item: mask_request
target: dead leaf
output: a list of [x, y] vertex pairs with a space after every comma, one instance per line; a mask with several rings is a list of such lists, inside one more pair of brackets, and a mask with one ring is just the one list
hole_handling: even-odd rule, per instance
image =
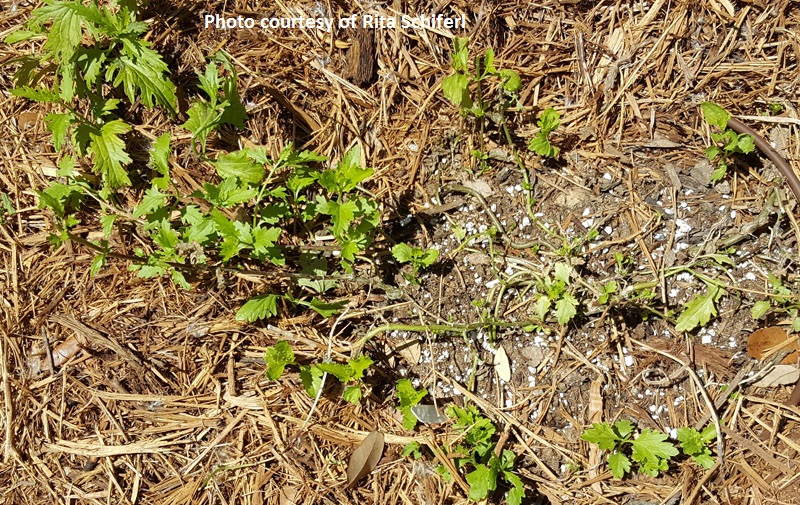
[[503, 347], [504, 346], [498, 346], [493, 359], [493, 364], [495, 368], [495, 371], [501, 380], [507, 383], [511, 381], [511, 365], [507, 354]]
[[384, 434], [378, 431], [373, 431], [365, 438], [357, 449], [353, 452], [348, 463], [347, 472], [348, 481], [347, 488], [351, 488], [356, 482], [375, 468], [381, 457], [384, 449]]
[[411, 365], [415, 365], [419, 363], [421, 356], [421, 347], [418, 339], [411, 339], [402, 343], [396, 347], [397, 352]]
[[753, 384], [755, 387], [771, 387], [794, 384], [800, 379], [800, 370], [794, 365], [776, 365], [769, 373]]
[[462, 185], [471, 189], [479, 193], [485, 198], [492, 196], [494, 192], [491, 186], [486, 182], [482, 180], [466, 180], [461, 183]]
[[783, 349], [791, 351], [783, 360], [780, 364], [787, 365], [797, 363], [798, 353], [800, 346], [796, 338], [790, 339], [783, 328], [776, 326], [772, 326], [755, 331], [748, 337], [747, 350], [748, 354], [755, 359], [762, 360], [767, 357], [772, 355], [776, 351]]
[[296, 505], [297, 501], [296, 498], [298, 497], [299, 491], [298, 487], [294, 486], [287, 486], [281, 488], [279, 498], [279, 505]]

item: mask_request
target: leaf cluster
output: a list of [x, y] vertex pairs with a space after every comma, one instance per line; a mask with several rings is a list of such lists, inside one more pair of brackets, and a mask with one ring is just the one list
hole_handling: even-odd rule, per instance
[[[499, 86], [505, 93], [512, 94], [518, 92], [521, 87], [521, 80], [519, 75], [516, 71], [509, 69], [499, 69], [495, 67], [494, 51], [489, 46], [482, 56], [476, 55], [474, 61], [474, 71], [469, 69], [469, 59], [468, 38], [456, 37], [453, 41], [453, 52], [451, 58], [451, 66], [454, 73], [442, 80], [442, 90], [446, 98], [459, 107], [462, 115], [471, 114], [478, 118], [484, 117], [488, 111], [484, 100], [482, 83], [488, 79], [495, 79], [499, 81]], [[473, 94], [470, 90], [472, 84], [477, 85], [477, 91]]]
[[546, 275], [538, 279], [537, 284], [538, 293], [534, 307], [535, 315], [539, 321], [545, 321], [553, 306], [555, 306], [555, 313], [559, 324], [566, 324], [576, 316], [579, 303], [573, 294], [569, 291], [570, 279], [573, 273], [572, 267], [566, 263], [560, 262], [555, 265], [553, 275]]
[[[331, 363], [323, 362], [304, 365], [299, 365], [299, 371], [302, 382], [307, 393], [312, 398], [316, 398], [320, 391], [323, 375], [327, 373], [333, 375], [344, 385], [343, 398], [350, 403], [358, 404], [362, 397], [363, 378], [366, 371], [373, 363], [372, 359], [367, 356], [363, 355], [352, 359], [345, 363]], [[286, 366], [295, 364], [295, 356], [289, 344], [282, 340], [267, 348], [265, 352], [266, 372], [267, 378], [271, 380], [278, 380], [282, 375]]]
[[439, 254], [439, 250], [435, 249], [430, 249], [426, 250], [419, 248], [410, 246], [405, 243], [398, 243], [391, 250], [393, 257], [400, 263], [411, 263], [413, 270], [412, 276], [405, 276], [408, 281], [419, 285], [418, 275], [421, 270], [430, 266], [435, 262]]
[[711, 181], [716, 182], [722, 179], [726, 173], [729, 163], [730, 157], [737, 154], [750, 154], [755, 148], [753, 136], [746, 134], [739, 134], [727, 126], [730, 115], [725, 109], [714, 103], [709, 101], [701, 103], [701, 109], [705, 120], [709, 125], [718, 127], [722, 132], [711, 134], [714, 144], [706, 148], [706, 155], [709, 161], [717, 163], [717, 167], [711, 176]]
[[548, 108], [543, 111], [539, 117], [537, 124], [540, 129], [536, 136], [532, 138], [529, 144], [529, 149], [541, 157], [552, 158], [557, 157], [559, 153], [559, 149], [551, 144], [550, 139], [550, 135], [560, 124], [560, 115], [554, 108]]
[[613, 477], [619, 479], [632, 470], [632, 462], [637, 463], [639, 472], [655, 477], [661, 472], [667, 471], [669, 467], [669, 460], [679, 453], [672, 443], [667, 441], [668, 435], [646, 428], [637, 434], [634, 424], [627, 420], [618, 420], [612, 425], [606, 422], [600, 423], [595, 423], [581, 435], [581, 439], [598, 445], [601, 450], [610, 451], [607, 460]]
[[[149, 25], [137, 19], [139, 14], [136, 1], [113, 0], [104, 5], [94, 2], [87, 5], [78, 0], [57, 1], [51, 0], [33, 12], [30, 20], [25, 27], [10, 34], [4, 39], [9, 44], [36, 38], [46, 38], [42, 53], [23, 56], [17, 60], [21, 64], [14, 75], [15, 87], [11, 93], [34, 101], [58, 104], [63, 112], [52, 112], [45, 117], [48, 129], [52, 132], [54, 148], [58, 151], [70, 141], [79, 157], [87, 156], [91, 159], [93, 172], [101, 178], [104, 196], [115, 189], [132, 184], [125, 168], [132, 161], [125, 149], [124, 136], [132, 131], [132, 127], [116, 115], [124, 96], [131, 105], [139, 101], [150, 109], [160, 105], [174, 115], [178, 111], [175, 87], [168, 77], [168, 67], [161, 57], [143, 37]], [[48, 74], [52, 74], [52, 85], [48, 87], [42, 84]]]
[[514, 471], [516, 455], [511, 450], [503, 449], [498, 456], [495, 452], [493, 438], [496, 433], [496, 428], [490, 420], [482, 416], [476, 407], [470, 405], [464, 408], [453, 405], [447, 409], [447, 415], [454, 419], [452, 431], [463, 434], [463, 443], [456, 446], [453, 451], [463, 456], [454, 458], [455, 467], [460, 471], [472, 469], [465, 474], [465, 479], [469, 485], [469, 500], [481, 501], [486, 499], [497, 490], [499, 478], [503, 480], [510, 488], [505, 501], [510, 505], [520, 505], [525, 495], [524, 487], [520, 478]]

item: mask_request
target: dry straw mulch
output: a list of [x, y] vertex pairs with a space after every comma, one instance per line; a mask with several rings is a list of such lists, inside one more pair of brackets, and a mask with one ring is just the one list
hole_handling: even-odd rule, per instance
[[[384, 391], [353, 407], [332, 395], [313, 407], [294, 373], [275, 383], [264, 378], [263, 350], [281, 338], [292, 341], [299, 360], [321, 359], [333, 338], [333, 353], [346, 353], [358, 334], [341, 334], [317, 316], [276, 320], [274, 325], [241, 325], [232, 316], [254, 288], [239, 278], [185, 292], [165, 280], [140, 280], [115, 259], [94, 278], [88, 272], [93, 253], [72, 242], [54, 250], [47, 242], [50, 223], [34, 192], [47, 187], [58, 159], [41, 119], [48, 109], [11, 96], [13, 63], [0, 73], [3, 87], [0, 187], [20, 212], [0, 223], [0, 281], [3, 463], [0, 469], [0, 501], [9, 504], [72, 503], [233, 504], [466, 503], [463, 481], [446, 484], [433, 473], [434, 460], [415, 462], [399, 456], [402, 445], [412, 440], [435, 447], [450, 437], [442, 430], [404, 431], [394, 412], [395, 400]], [[286, 16], [296, 4], [237, 1], [149, 3], [153, 45], [169, 60], [178, 86], [187, 87], [210, 54], [222, 47], [233, 57], [251, 117], [247, 132], [230, 132], [212, 148], [223, 151], [236, 145], [238, 134], [277, 153], [288, 140], [334, 158], [356, 141], [364, 148], [365, 161], [377, 170], [370, 187], [391, 213], [401, 199], [418, 205], [427, 200], [426, 185], [432, 180], [422, 157], [462, 128], [456, 109], [443, 98], [439, 85], [448, 72], [452, 35], [468, 35], [475, 49], [494, 48], [499, 64], [522, 75], [525, 112], [514, 115], [516, 133], [524, 139], [535, 133], [535, 113], [551, 105], [562, 112], [564, 156], [580, 156], [598, 171], [626, 172], [630, 187], [643, 180], [668, 181], [662, 162], [691, 166], [704, 155], [695, 142], [671, 150], [653, 162], [632, 160], [631, 148], [665, 138], [676, 144], [706, 132], [697, 106], [711, 99], [735, 114], [753, 116], [771, 102], [785, 105], [786, 156], [796, 165], [800, 151], [797, 111], [800, 11], [795, 2], [665, 1], [644, 2], [512, 1], [477, 4], [465, 2], [328, 2], [299, 4], [305, 10], [320, 8], [337, 18], [362, 11], [465, 14], [468, 32], [374, 30], [374, 76], [359, 78], [351, 62], [370, 49], [369, 37], [354, 31], [260, 33], [256, 30], [202, 30], [202, 14]], [[799, 410], [782, 405], [788, 391], [772, 390], [737, 397], [719, 410], [727, 435], [724, 462], [706, 472], [686, 462], [660, 478], [612, 479], [592, 447], [478, 398], [480, 407], [512, 436], [505, 445], [517, 452], [530, 503], [601, 504], [637, 497], [632, 503], [796, 503]], [[344, 488], [347, 459], [355, 446], [373, 429], [386, 432], [388, 446], [377, 470], [352, 489]], [[188, 192], [195, 190], [208, 169], [191, 165], [186, 134], [176, 137], [176, 181]], [[0, 1], [0, 36], [18, 28], [34, 7], [27, 2]], [[689, 426], [708, 417], [707, 404], [696, 394], [680, 409], [671, 410], [672, 426]], [[52, 370], [47, 354], [71, 339], [82, 350]], [[733, 198], [749, 205], [757, 176], [736, 178]], [[604, 419], [613, 420], [598, 381], [591, 398]], [[170, 128], [163, 116], [144, 119], [143, 134]], [[0, 46], [0, 62], [7, 62], [31, 47]], [[564, 352], [556, 367], [580, 367], [577, 358]], [[606, 379], [624, 389], [623, 379], [611, 373]], [[560, 467], [571, 461], [582, 468], [571, 473]], [[373, 323], [366, 314], [357, 321], [363, 329]], [[574, 422], [582, 427], [591, 421], [588, 413]], [[560, 458], [539, 459], [545, 449]], [[767, 123], [755, 122], [757, 130], [767, 132]]]

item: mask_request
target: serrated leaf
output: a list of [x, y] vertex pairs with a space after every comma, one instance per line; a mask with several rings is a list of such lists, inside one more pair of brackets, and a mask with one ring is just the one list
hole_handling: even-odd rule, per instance
[[633, 423], [626, 419], [620, 419], [614, 423], [613, 428], [618, 435], [623, 439], [627, 439], [634, 431], [635, 427]]
[[556, 279], [561, 280], [564, 284], [568, 285], [570, 282], [570, 276], [572, 271], [572, 267], [568, 264], [564, 263], [557, 263], [555, 266], [555, 273], [554, 275]]
[[706, 444], [702, 439], [700, 432], [693, 428], [685, 427], [677, 429], [677, 440], [680, 442], [685, 454], [689, 455], [701, 453], [705, 448]]
[[718, 315], [715, 304], [725, 292], [722, 288], [712, 284], [708, 284], [706, 294], [696, 294], [693, 299], [686, 304], [684, 310], [678, 318], [675, 330], [680, 332], [689, 331], [707, 324], [711, 317]]
[[613, 450], [616, 446], [619, 438], [609, 424], [604, 422], [605, 423], [593, 423], [592, 428], [587, 429], [581, 434], [580, 438], [585, 441], [597, 444], [601, 450]]
[[740, 134], [738, 137], [736, 146], [739, 151], [744, 154], [748, 154], [752, 152], [755, 148], [754, 139], [751, 135], [747, 134]]
[[72, 116], [68, 113], [52, 113], [45, 116], [44, 120], [47, 125], [47, 129], [53, 134], [53, 145], [56, 151], [60, 151], [66, 142], [67, 134], [72, 121]]
[[156, 188], [151, 188], [146, 191], [141, 203], [133, 210], [133, 218], [138, 218], [151, 213], [157, 209], [164, 207], [164, 199], [167, 195], [162, 193]]
[[149, 48], [149, 43], [141, 39], [125, 37], [121, 39], [122, 45], [122, 54], [111, 62], [106, 73], [106, 79], [110, 80], [116, 72], [113, 82], [114, 86], [122, 85], [126, 95], [131, 102], [135, 102], [138, 96], [149, 109], [157, 104], [168, 109], [173, 115], [177, 113], [177, 100], [175, 92], [175, 86], [165, 75], [169, 69], [162, 59], [159, 53]]
[[21, 87], [13, 88], [10, 93], [14, 96], [25, 98], [39, 102], [48, 103], [60, 103], [61, 101], [60, 97], [55, 93], [48, 89], [44, 88], [34, 88], [27, 86], [23, 86]]
[[206, 152], [206, 143], [208, 134], [219, 124], [220, 114], [215, 108], [206, 102], [197, 101], [192, 104], [187, 112], [189, 118], [182, 126], [193, 133], [193, 141], [199, 141], [201, 145], [201, 152]]
[[631, 462], [623, 453], [617, 452], [608, 456], [607, 460], [613, 477], [620, 480], [624, 475], [630, 471], [631, 467]]
[[711, 454], [703, 452], [705, 453], [693, 455], [692, 458], [696, 464], [705, 469], [708, 469], [714, 466], [715, 461]]
[[545, 138], [560, 125], [560, 115], [554, 108], [548, 108], [543, 111], [539, 118], [537, 123], [541, 130], [541, 132]]
[[506, 497], [506, 501], [508, 505], [521, 505], [522, 501], [525, 496], [525, 492], [523, 484], [520, 478], [515, 474], [511, 472], [504, 472], [504, 479], [513, 487], [509, 491]]
[[160, 189], [166, 190], [168, 186], [170, 172], [169, 168], [170, 140], [170, 133], [165, 133], [159, 136], [153, 144], [150, 150], [150, 163], [153, 168], [160, 173], [163, 177], [153, 179], [154, 185]]
[[453, 40], [453, 52], [451, 56], [451, 63], [453, 70], [467, 72], [468, 54], [468, 45], [469, 39], [464, 37], [455, 37]]
[[405, 263], [411, 261], [413, 257], [413, 249], [407, 244], [401, 242], [392, 247], [391, 251], [394, 258], [400, 263]]
[[663, 470], [661, 460], [666, 460], [678, 454], [678, 451], [673, 444], [666, 441], [669, 435], [654, 431], [649, 428], [645, 428], [637, 438], [632, 443], [633, 450], [632, 455], [633, 460], [657, 470]]
[[36, 36], [40, 35], [40, 33], [28, 30], [21, 29], [17, 29], [8, 35], [3, 41], [7, 44], [13, 44], [22, 41], [28, 40]]
[[428, 393], [427, 389], [423, 388], [417, 391], [410, 380], [405, 378], [398, 380], [396, 387], [397, 394], [400, 401], [400, 407], [409, 407], [418, 404]]
[[41, 26], [52, 19], [52, 24], [48, 33], [47, 42], [44, 47], [53, 52], [58, 63], [69, 62], [79, 46], [83, 35], [82, 24], [86, 18], [91, 18], [92, 14], [88, 8], [77, 2], [52, 2], [32, 12], [32, 19]]
[[551, 302], [548, 296], [542, 293], [537, 299], [534, 305], [534, 310], [536, 315], [539, 320], [544, 321], [551, 306]]
[[119, 136], [130, 131], [131, 127], [119, 119], [103, 124], [98, 134], [94, 132], [89, 133], [90, 141], [88, 151], [93, 157], [96, 171], [100, 173], [106, 183], [113, 189], [132, 184], [123, 166], [131, 162], [131, 158], [125, 151], [125, 143]]
[[341, 383], [347, 383], [353, 380], [355, 373], [354, 369], [348, 364], [334, 363], [320, 363], [316, 365], [319, 369], [336, 377]]
[[551, 145], [546, 135], [541, 130], [530, 142], [528, 148], [540, 156], [550, 158], [556, 157], [559, 153], [559, 149]]
[[730, 118], [730, 114], [721, 107], [715, 103], [706, 101], [701, 104], [701, 108], [705, 121], [711, 125], [716, 126], [721, 130], [725, 130], [727, 127], [727, 123]]
[[277, 303], [278, 295], [272, 294], [267, 294], [254, 297], [247, 302], [237, 311], [236, 320], [251, 322], [269, 317], [273, 317], [277, 315]]
[[105, 237], [109, 237], [112, 233], [114, 224], [118, 216], [113, 214], [103, 214], [100, 219], [102, 229]]
[[521, 87], [521, 79], [519, 75], [515, 70], [504, 69], [500, 70], [499, 74], [502, 79], [502, 83], [501, 84], [505, 90], [512, 93], [518, 91]]
[[221, 177], [226, 178], [230, 178], [235, 177], [245, 182], [253, 184], [258, 184], [263, 180], [265, 173], [264, 165], [256, 164], [250, 159], [245, 151], [235, 151], [219, 157], [215, 163], [216, 170]]
[[94, 257], [91, 263], [90, 270], [90, 275], [95, 277], [106, 263], [106, 253], [100, 253]]
[[341, 204], [332, 200], [327, 200], [318, 195], [318, 210], [322, 213], [331, 216], [333, 234], [338, 238], [344, 237], [352, 222], [358, 209], [356, 203], [352, 201], [347, 201]]
[[363, 355], [350, 360], [349, 364], [353, 371], [352, 380], [358, 380], [363, 378], [365, 371], [373, 364], [373, 360], [368, 356]]
[[271, 380], [276, 380], [280, 378], [283, 373], [286, 366], [295, 362], [295, 357], [291, 347], [286, 341], [282, 340], [276, 343], [275, 346], [271, 346], [266, 349], [264, 358], [267, 366], [266, 375]]

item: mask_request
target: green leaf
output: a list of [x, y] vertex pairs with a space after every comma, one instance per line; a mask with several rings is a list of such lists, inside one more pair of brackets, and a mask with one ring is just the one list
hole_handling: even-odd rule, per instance
[[295, 362], [295, 357], [291, 347], [286, 341], [282, 340], [277, 342], [275, 346], [268, 347], [265, 352], [265, 359], [267, 366], [266, 375], [271, 380], [276, 380], [280, 378], [283, 373], [286, 366]]
[[771, 306], [770, 301], [763, 300], [755, 303], [751, 309], [751, 317], [754, 319], [758, 319], [764, 316], [769, 310]]
[[668, 435], [654, 431], [649, 428], [645, 428], [637, 438], [632, 443], [633, 448], [632, 457], [636, 462], [661, 469], [661, 460], [665, 460], [677, 455], [678, 451], [671, 442], [667, 442]]
[[109, 237], [113, 231], [113, 226], [118, 216], [113, 214], [103, 214], [100, 219], [102, 229], [105, 237]]
[[501, 84], [504, 89], [509, 92], [514, 92], [518, 91], [521, 87], [521, 79], [519, 75], [516, 71], [508, 69], [500, 70], [499, 74], [502, 80]]
[[316, 398], [320, 391], [322, 384], [322, 379], [324, 372], [315, 365], [300, 365], [300, 374], [301, 380], [308, 395], [312, 398]]
[[404, 263], [412, 261], [414, 257], [413, 251], [412, 247], [405, 243], [401, 242], [392, 247], [391, 251], [394, 258], [400, 263]]
[[472, 105], [468, 88], [468, 80], [466, 76], [460, 73], [457, 73], [444, 78], [441, 85], [444, 96], [454, 104], [464, 109], [469, 109]]
[[192, 104], [187, 112], [189, 118], [182, 126], [193, 133], [193, 142], [199, 141], [201, 145], [201, 152], [206, 152], [206, 143], [208, 134], [219, 124], [220, 114], [215, 108], [206, 102], [197, 101]]
[[560, 125], [560, 115], [554, 108], [548, 108], [543, 111], [539, 118], [537, 123], [540, 128], [542, 133], [546, 137]]
[[41, 34], [33, 31], [18, 29], [9, 34], [3, 41], [7, 44], [13, 44], [22, 41], [28, 40]]
[[411, 411], [411, 407], [417, 405], [429, 392], [424, 388], [418, 391], [413, 386], [412, 382], [409, 379], [405, 378], [397, 381], [396, 389], [400, 405], [399, 409], [403, 415], [403, 427], [408, 430], [413, 430], [418, 421]]
[[168, 187], [170, 176], [169, 158], [170, 150], [170, 133], [165, 133], [157, 138], [150, 150], [150, 163], [153, 168], [160, 173], [163, 177], [153, 179], [153, 183], [158, 189], [166, 190]]
[[610, 454], [607, 459], [613, 478], [620, 479], [631, 470], [631, 463], [627, 456], [620, 452], [615, 452], [617, 453]]
[[519, 476], [509, 471], [503, 472], [504, 479], [513, 487], [509, 491], [506, 497], [506, 501], [508, 505], [521, 505], [522, 501], [525, 496], [525, 492], [523, 484]]
[[360, 385], [353, 385], [351, 386], [347, 386], [344, 388], [342, 396], [344, 400], [349, 402], [349, 403], [357, 405], [360, 401], [362, 397], [362, 393]]
[[580, 438], [585, 441], [597, 444], [601, 450], [613, 450], [621, 439], [608, 423], [605, 422], [601, 423], [593, 423], [592, 428], [587, 429], [581, 434]]
[[253, 322], [268, 317], [273, 317], [277, 315], [277, 303], [278, 295], [272, 294], [267, 294], [254, 297], [247, 302], [237, 311], [236, 320], [241, 321]]
[[690, 455], [700, 453], [702, 452], [706, 445], [701, 436], [700, 432], [693, 428], [684, 427], [677, 430], [677, 438], [681, 444], [685, 454]]
[[710, 181], [715, 183], [723, 179], [727, 171], [727, 167], [728, 167], [727, 163], [721, 160], [718, 164], [717, 168], [711, 173]]
[[752, 152], [755, 148], [754, 139], [751, 135], [747, 134], [739, 134], [737, 140], [736, 146], [738, 151], [744, 154], [748, 154]]
[[542, 293], [537, 299], [534, 305], [535, 314], [540, 321], [544, 321], [551, 306], [551, 302], [548, 296]]
[[146, 191], [145, 195], [140, 204], [133, 210], [133, 217], [138, 218], [151, 213], [164, 206], [164, 199], [167, 195], [162, 193], [155, 187]]
[[562, 281], [565, 285], [569, 285], [570, 281], [570, 276], [572, 272], [572, 268], [569, 264], [565, 263], [557, 263], [555, 266], [555, 278]]
[[91, 263], [90, 270], [90, 275], [95, 277], [106, 263], [106, 253], [98, 253], [93, 259]]
[[358, 209], [356, 203], [352, 201], [347, 201], [341, 204], [332, 200], [326, 200], [320, 195], [317, 199], [319, 212], [331, 216], [333, 234], [338, 238], [344, 237], [348, 231]]
[[561, 298], [556, 301], [556, 313], [557, 319], [560, 324], [565, 324], [574, 318], [577, 313], [576, 306], [577, 308], [578, 303], [574, 296], [568, 293], [564, 293]]
[[47, 123], [47, 127], [53, 135], [53, 145], [56, 151], [60, 151], [64, 145], [66, 141], [68, 130], [72, 122], [72, 115], [68, 113], [50, 113], [43, 119]]
[[474, 470], [464, 477], [470, 486], [468, 498], [474, 501], [480, 501], [486, 499], [490, 493], [496, 489], [497, 483], [497, 471], [494, 469], [483, 464], [476, 464]]
[[622, 419], [615, 422], [613, 427], [616, 433], [623, 439], [628, 439], [630, 435], [634, 432], [635, 427], [632, 422], [626, 419]]
[[89, 133], [90, 141], [88, 152], [93, 155], [96, 171], [100, 173], [104, 181], [113, 189], [132, 184], [122, 165], [132, 162], [131, 158], [125, 151], [125, 142], [118, 136], [130, 132], [131, 127], [119, 119], [104, 124], [98, 133]]
[[12, 95], [44, 103], [61, 103], [61, 99], [57, 94], [46, 88], [32, 88], [28, 86], [23, 86], [21, 87], [14, 88], [10, 91]]
[[77, 2], [50, 2], [49, 4], [35, 10], [32, 14], [32, 19], [37, 25], [42, 25], [51, 20], [52, 22], [44, 48], [53, 52], [57, 63], [64, 63], [70, 61], [78, 48], [83, 37], [82, 24], [86, 18], [93, 18], [91, 10]]
[[716, 316], [717, 312], [715, 304], [725, 292], [721, 287], [711, 284], [707, 284], [707, 290], [705, 294], [696, 294], [685, 306], [684, 310], [678, 318], [675, 330], [680, 332], [691, 331], [697, 327], [701, 327], [708, 323], [712, 316]]
[[122, 45], [122, 54], [111, 62], [106, 73], [106, 80], [110, 80], [116, 72], [113, 82], [114, 87], [122, 84], [125, 94], [132, 103], [136, 101], [138, 94], [144, 104], [149, 108], [159, 105], [168, 109], [174, 116], [177, 112], [177, 100], [175, 92], [175, 86], [165, 75], [169, 69], [157, 52], [149, 48], [149, 43], [141, 39], [125, 37], [121, 39]]
[[451, 59], [451, 65], [454, 70], [466, 72], [468, 69], [468, 45], [469, 39], [462, 37], [455, 37], [453, 40], [453, 46], [454, 50]]
[[714, 458], [712, 456], [709, 450], [709, 453], [705, 453], [693, 455], [692, 458], [695, 462], [695, 463], [703, 468], [708, 469], [714, 466], [715, 462]]
[[264, 165], [256, 164], [250, 159], [245, 151], [234, 151], [234, 152], [221, 156], [217, 160], [215, 164], [218, 174], [224, 178], [230, 178], [235, 177], [247, 183], [258, 184], [263, 180], [265, 173]]
[[412, 455], [417, 459], [421, 457], [421, 450], [420, 452], [421, 447], [419, 443], [415, 441], [413, 441], [406, 444], [403, 448], [401, 452], [401, 456], [408, 457]]
[[717, 104], [712, 102], [706, 101], [701, 104], [701, 108], [705, 121], [711, 125], [716, 126], [721, 130], [725, 130], [727, 127], [727, 123], [730, 118], [730, 114]]
[[360, 146], [357, 144], [342, 156], [342, 158], [335, 168], [326, 170], [320, 174], [318, 180], [319, 184], [332, 193], [337, 194], [342, 194], [352, 191], [361, 182], [373, 174], [373, 170], [369, 168], [361, 168], [360, 163], [360, 159], [361, 153]]
[[352, 381], [355, 373], [352, 367], [348, 364], [334, 363], [318, 363], [317, 367], [324, 372], [335, 376], [340, 382], [345, 383]]
[[352, 380], [358, 380], [363, 378], [365, 371], [373, 364], [373, 360], [368, 356], [363, 355], [350, 360], [349, 364], [353, 371]]
[[337, 314], [346, 306], [346, 302], [342, 301], [333, 303], [327, 303], [315, 297], [309, 302], [299, 301], [297, 302], [310, 308], [322, 316], [327, 318]]
[[550, 158], [556, 157], [559, 153], [559, 149], [551, 145], [545, 134], [541, 131], [530, 141], [528, 149], [540, 156]]

